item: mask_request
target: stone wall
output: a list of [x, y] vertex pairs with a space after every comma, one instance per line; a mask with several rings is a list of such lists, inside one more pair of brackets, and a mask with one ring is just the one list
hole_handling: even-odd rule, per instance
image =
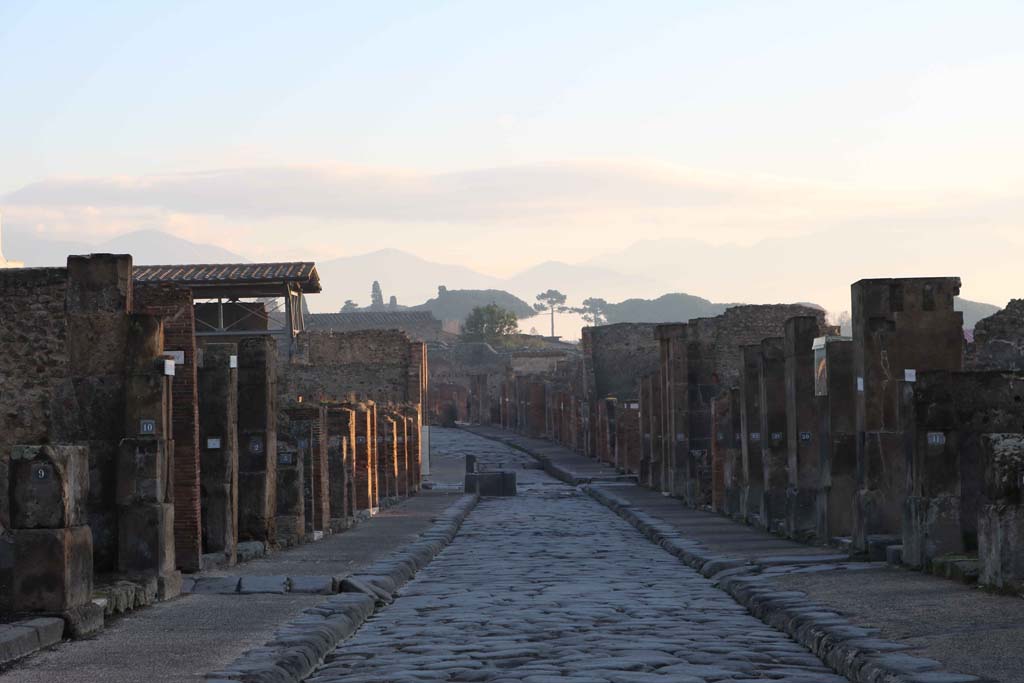
[[980, 321], [975, 325], [973, 342], [968, 346], [964, 368], [974, 370], [1024, 370], [1024, 299], [1016, 299], [1009, 302], [1004, 310]]
[[296, 336], [293, 358], [279, 367], [279, 394], [285, 404], [292, 405], [300, 395], [306, 401], [343, 400], [352, 395], [376, 401], [398, 403], [418, 400], [418, 396], [410, 396], [410, 374], [422, 372], [411, 362], [410, 341], [404, 333], [396, 330], [367, 330], [344, 333], [304, 332]]

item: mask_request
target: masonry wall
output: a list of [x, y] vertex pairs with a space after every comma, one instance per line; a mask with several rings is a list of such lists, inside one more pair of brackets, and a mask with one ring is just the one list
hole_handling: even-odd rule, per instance
[[[15, 444], [72, 444], [89, 446], [89, 480], [88, 519], [93, 531], [94, 565], [97, 571], [111, 571], [117, 568], [117, 537], [116, 483], [118, 446], [125, 433], [125, 362], [132, 297], [130, 256], [95, 255], [84, 257], [69, 256], [67, 268], [0, 270], [0, 423], [0, 462], [5, 462]], [[7, 466], [0, 464], [0, 608], [9, 596], [13, 554], [7, 533], [10, 528]]]
[[285, 404], [291, 404], [301, 395], [306, 401], [343, 400], [352, 395], [376, 401], [398, 403], [417, 400], [419, 396], [410, 396], [410, 373], [420, 373], [421, 369], [411, 363], [409, 338], [398, 330], [366, 330], [346, 333], [306, 332], [298, 334], [295, 341], [295, 352], [290, 362], [283, 363], [279, 369], [279, 390]]

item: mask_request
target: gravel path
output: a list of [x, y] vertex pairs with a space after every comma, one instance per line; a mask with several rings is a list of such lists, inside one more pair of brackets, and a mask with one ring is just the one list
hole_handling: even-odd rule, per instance
[[[637, 531], [592, 499], [536, 470], [519, 470], [520, 490], [516, 498], [482, 500], [453, 543], [409, 584], [395, 603], [372, 617], [356, 636], [341, 645], [308, 681], [315, 683], [410, 683], [430, 681], [641, 683], [651, 682], [700, 683], [718, 681], [783, 681], [795, 683], [833, 683], [843, 681], [805, 649], [753, 617], [703, 577], [642, 537]], [[507, 467], [521, 467], [528, 457], [506, 447], [465, 433], [453, 432], [435, 436], [433, 446], [441, 457], [473, 451], [484, 465], [501, 462]]]

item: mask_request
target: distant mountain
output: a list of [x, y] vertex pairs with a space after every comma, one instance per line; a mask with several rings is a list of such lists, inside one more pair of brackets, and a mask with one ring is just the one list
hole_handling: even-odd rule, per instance
[[625, 300], [616, 304], [609, 304], [606, 310], [607, 323], [634, 322], [660, 323], [665, 322], [685, 322], [693, 318], [718, 316], [733, 304], [714, 303], [706, 299], [683, 293], [669, 293], [652, 300], [634, 298]]
[[1002, 310], [1001, 307], [990, 304], [976, 302], [964, 299], [960, 297], [955, 297], [954, 302], [954, 309], [963, 313], [963, 325], [965, 329], [973, 329], [978, 321], [988, 317]]
[[310, 306], [316, 311], [337, 311], [348, 298], [362, 305], [369, 304], [372, 281], [380, 282], [385, 302], [395, 295], [400, 306], [423, 301], [436, 294], [438, 286], [445, 286], [451, 289], [488, 289], [502, 287], [501, 279], [484, 275], [465, 267], [431, 262], [397, 249], [385, 249], [364, 254], [319, 261], [317, 267], [324, 287], [323, 292], [310, 298]]
[[158, 230], [141, 230], [119, 236], [101, 244], [95, 251], [132, 254], [134, 264], [145, 265], [153, 265], [187, 263], [232, 263], [245, 262], [249, 260], [236, 253], [214, 245], [193, 242]]
[[90, 244], [74, 241], [49, 240], [31, 231], [12, 224], [6, 224], [4, 232], [4, 246], [6, 254], [12, 259], [24, 261], [27, 267], [65, 266], [68, 254], [109, 253], [128, 253], [132, 255], [134, 264], [217, 263], [247, 262], [245, 258], [233, 252], [214, 245], [192, 242], [159, 230], [148, 229], [131, 232], [97, 244]]
[[644, 274], [625, 274], [613, 268], [588, 265], [575, 265], [557, 261], [548, 261], [529, 268], [503, 281], [503, 288], [529, 301], [534, 301], [536, 295], [549, 289], [556, 289], [567, 295], [570, 302], [582, 300], [589, 297], [618, 298], [625, 293], [641, 296], [652, 296], [669, 288], [656, 279]]
[[493, 303], [512, 312], [520, 319], [532, 317], [537, 314], [530, 305], [506, 291], [492, 289], [482, 290], [449, 290], [441, 287], [437, 297], [431, 299], [420, 305], [412, 306], [411, 310], [429, 310], [435, 318], [443, 320], [464, 320], [475, 307], [488, 305]]

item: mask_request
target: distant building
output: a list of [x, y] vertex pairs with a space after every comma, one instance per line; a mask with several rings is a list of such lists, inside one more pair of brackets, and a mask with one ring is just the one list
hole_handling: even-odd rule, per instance
[[0, 268], [24, 268], [24, 262], [8, 260], [4, 257], [2, 249], [2, 221], [0, 221]]

